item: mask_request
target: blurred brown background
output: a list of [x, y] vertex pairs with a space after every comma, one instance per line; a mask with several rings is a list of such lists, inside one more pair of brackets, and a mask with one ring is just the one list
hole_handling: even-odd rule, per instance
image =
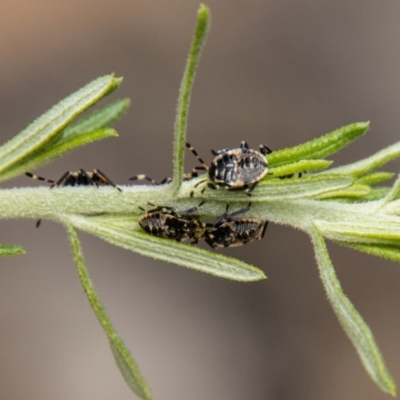
[[[149, 260], [81, 234], [87, 265], [109, 315], [135, 356], [157, 399], [173, 400], [287, 400], [386, 399], [365, 373], [351, 345], [334, 317], [321, 286], [308, 237], [285, 227], [270, 225], [265, 240], [228, 252], [263, 269], [270, 279], [249, 285], [226, 281], [176, 266]], [[352, 162], [400, 139], [400, 3], [396, 1], [349, 0], [211, 1], [212, 27], [197, 76], [190, 115], [188, 137], [205, 159], [210, 160], [209, 148], [236, 147], [244, 138], [254, 147], [263, 142], [273, 149], [290, 146], [356, 121], [371, 120], [373, 127], [366, 137], [334, 157], [336, 163]], [[121, 137], [84, 147], [35, 172], [54, 179], [67, 170], [102, 168], [117, 183], [126, 184], [129, 176], [144, 172], [158, 180], [170, 174], [173, 124], [179, 85], [196, 20], [197, 0], [39, 1], [0, 1], [0, 90], [1, 142], [7, 140], [58, 101], [96, 77], [113, 71], [126, 79], [113, 98], [130, 97], [133, 103], [128, 114], [116, 125]], [[28, 254], [1, 260], [0, 277], [0, 400], [134, 399], [115, 365], [105, 337], [86, 300], [77, 277], [64, 228], [46, 220], [38, 231], [33, 220], [2, 221], [0, 243], [21, 244]], [[371, 327], [394, 377], [400, 385], [400, 266], [329, 244], [330, 252], [345, 291]], [[23, 176], [3, 186], [37, 185]], [[399, 164], [391, 164], [393, 171], [399, 171]]]

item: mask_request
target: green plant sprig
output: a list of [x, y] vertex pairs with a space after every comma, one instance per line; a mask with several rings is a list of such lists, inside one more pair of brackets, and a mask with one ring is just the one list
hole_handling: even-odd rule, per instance
[[[75, 229], [86, 231], [112, 244], [137, 253], [223, 278], [246, 282], [266, 279], [263, 271], [242, 261], [210, 251], [145, 234], [138, 225], [142, 207], [150, 202], [183, 210], [198, 205], [201, 199], [207, 201], [198, 211], [201, 218], [214, 220], [223, 213], [228, 203], [233, 211], [251, 200], [252, 206], [246, 215], [299, 229], [309, 235], [314, 248], [321, 279], [332, 307], [341, 325], [354, 346], [368, 374], [383, 391], [395, 396], [396, 388], [368, 326], [343, 292], [328, 253], [324, 238], [363, 252], [400, 262], [400, 178], [390, 187], [375, 186], [391, 178], [394, 173], [375, 170], [400, 156], [400, 142], [393, 145], [363, 160], [344, 166], [330, 168], [332, 161], [325, 159], [362, 136], [367, 131], [369, 124], [365, 122], [350, 124], [318, 138], [291, 148], [276, 151], [267, 156], [271, 175], [267, 175], [253, 192], [251, 198], [240, 192], [194, 188], [206, 175], [183, 183], [184, 159], [189, 103], [195, 75], [209, 27], [210, 12], [206, 6], [200, 5], [198, 19], [180, 91], [175, 124], [172, 183], [159, 186], [121, 186], [122, 193], [110, 187], [20, 188], [0, 190], [0, 218], [39, 218], [52, 220], [64, 224], [70, 236], [78, 272], [89, 301], [109, 340], [114, 357], [128, 385], [137, 396], [147, 400], [151, 399], [151, 393], [135, 361], [112, 325], [89, 277]], [[119, 100], [75, 122], [75, 118], [117, 88], [122, 81], [108, 74], [92, 82], [54, 106], [23, 131], [0, 147], [0, 180], [9, 179], [46, 163], [77, 147], [95, 140], [118, 135], [111, 126], [129, 107], [129, 100]], [[0, 255], [11, 255], [24, 253], [22, 247], [2, 245]], [[287, 178], [304, 170], [308, 173], [302, 178]]]

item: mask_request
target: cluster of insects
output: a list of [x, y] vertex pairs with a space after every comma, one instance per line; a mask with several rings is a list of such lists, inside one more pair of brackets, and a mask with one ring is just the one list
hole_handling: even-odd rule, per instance
[[[226, 211], [213, 222], [204, 222], [195, 217], [195, 213], [204, 202], [201, 202], [198, 206], [179, 212], [175, 208], [166, 206], [158, 206], [148, 203], [153, 208], [147, 211], [141, 207], [139, 207], [144, 213], [139, 220], [139, 224], [144, 231], [151, 235], [178, 241], [190, 240], [192, 244], [197, 244], [201, 239], [213, 248], [233, 247], [243, 245], [255, 240], [259, 240], [264, 236], [268, 221], [251, 218], [237, 218], [250, 209], [251, 203], [246, 207], [235, 212], [229, 213], [229, 205], [226, 206]], [[207, 171], [208, 177], [197, 182], [189, 195], [193, 196], [197, 188], [203, 186], [202, 193], [208, 188], [215, 190], [221, 188], [228, 190], [244, 191], [249, 197], [262, 178], [268, 174], [268, 163], [266, 157], [271, 151], [266, 145], [260, 145], [260, 151], [250, 149], [247, 143], [243, 141], [239, 148], [233, 149], [211, 150], [214, 157], [210, 165], [206, 164], [190, 144], [186, 143], [187, 148], [193, 153], [201, 165], [194, 168], [191, 173], [183, 175], [185, 181], [198, 177], [198, 170]], [[91, 172], [81, 169], [76, 172], [67, 171], [57, 180], [52, 180], [26, 172], [27, 177], [51, 183], [50, 188], [69, 186], [112, 186], [122, 193], [122, 190], [101, 171], [97, 169]], [[165, 178], [159, 183], [145, 175], [136, 175], [128, 179], [135, 181], [146, 180], [155, 185], [167, 184], [171, 182], [171, 178]], [[35, 225], [40, 226], [40, 218]]]
[[[226, 211], [218, 218], [214, 222], [208, 223], [204, 222], [192, 215], [205, 202], [201, 202], [198, 206], [178, 213], [175, 208], [163, 206], [156, 207], [147, 211], [140, 207], [146, 213], [139, 219], [139, 224], [144, 231], [154, 236], [176, 240], [176, 241], [191, 240], [191, 244], [197, 244], [199, 240], [203, 240], [213, 248], [235, 247], [243, 245], [253, 241], [262, 239], [265, 233], [267, 227], [268, 221], [251, 218], [234, 218], [248, 211], [251, 204], [247, 207], [229, 214], [229, 205], [226, 206]], [[149, 203], [150, 207], [155, 204]]]

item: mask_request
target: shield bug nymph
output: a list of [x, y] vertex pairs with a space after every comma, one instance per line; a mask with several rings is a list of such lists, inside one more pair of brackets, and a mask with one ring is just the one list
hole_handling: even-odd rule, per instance
[[67, 171], [56, 181], [49, 179], [27, 172], [24, 174], [31, 178], [47, 182], [51, 184], [50, 188], [56, 187], [73, 186], [114, 186], [117, 190], [122, 191], [119, 187], [106, 176], [103, 172], [96, 168], [93, 172], [88, 172], [83, 169], [80, 169], [76, 172]]
[[[92, 172], [88, 172], [82, 169], [81, 169], [76, 172], [67, 171], [56, 181], [26, 172], [25, 175], [33, 179], [40, 180], [46, 182], [51, 183], [50, 189], [55, 187], [74, 186], [112, 186], [121, 192], [123, 191], [113, 182], [101, 171], [98, 169], [96, 169]], [[40, 227], [41, 219], [38, 219], [36, 223], [36, 227]]]
[[213, 248], [235, 247], [244, 245], [255, 240], [261, 240], [264, 236], [269, 221], [252, 218], [233, 218], [250, 210], [251, 202], [248, 207], [239, 210], [228, 215], [229, 205], [226, 206], [226, 211], [213, 223], [206, 224], [203, 239]]
[[[139, 224], [142, 229], [149, 234], [157, 237], [175, 240], [179, 242], [184, 240], [191, 239], [192, 240], [191, 244], [197, 244], [200, 237], [202, 237], [205, 224], [195, 217], [188, 215], [195, 212], [205, 202], [201, 202], [198, 206], [178, 213], [174, 207], [159, 206], [147, 211], [141, 207], [138, 207], [146, 213], [139, 219]], [[155, 205], [149, 202], [149, 205], [153, 206]]]
[[202, 180], [195, 185], [193, 191], [189, 194], [193, 196], [194, 190], [204, 182], [210, 189], [217, 189], [221, 186], [228, 190], [244, 190], [247, 195], [251, 196], [251, 193], [258, 183], [268, 172], [268, 163], [265, 156], [272, 152], [266, 145], [260, 145], [260, 151], [250, 149], [247, 143], [243, 141], [238, 149], [224, 149], [217, 151], [212, 150], [212, 153], [215, 157], [209, 166], [201, 159], [194, 148], [188, 143], [186, 143], [187, 148], [192, 152], [202, 165], [194, 169], [197, 170], [206, 170], [208, 173], [208, 179]]

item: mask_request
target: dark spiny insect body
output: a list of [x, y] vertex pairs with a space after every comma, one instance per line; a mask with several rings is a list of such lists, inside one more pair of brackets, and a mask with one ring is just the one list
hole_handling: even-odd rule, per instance
[[[101, 171], [98, 169], [96, 169], [92, 172], [88, 172], [82, 169], [81, 169], [76, 172], [67, 171], [56, 181], [26, 172], [25, 175], [33, 179], [39, 180], [51, 183], [50, 189], [55, 187], [76, 186], [112, 186], [121, 192], [123, 191], [113, 182]], [[40, 227], [41, 219], [38, 219], [36, 223], [36, 227]]]
[[268, 221], [251, 218], [246, 218], [234, 219], [232, 218], [247, 211], [250, 209], [250, 205], [247, 207], [228, 215], [228, 210], [229, 206], [227, 204], [226, 212], [212, 224], [206, 224], [206, 228], [204, 232], [204, 239], [210, 246], [214, 248], [235, 247], [243, 245], [255, 240], [261, 240], [264, 236]]
[[[250, 196], [251, 191], [255, 188], [258, 183], [268, 172], [268, 163], [265, 155], [272, 152], [266, 145], [260, 145], [260, 152], [249, 148], [246, 142], [242, 142], [240, 148], [236, 149], [223, 149], [216, 152], [212, 151], [214, 158], [210, 166], [206, 165], [202, 159], [198, 155], [195, 149], [188, 143], [186, 143], [187, 148], [192, 152], [202, 165], [201, 167], [196, 167], [195, 170], [206, 170], [208, 173], [208, 179], [200, 181], [195, 185], [194, 189], [204, 182], [209, 188], [216, 189], [222, 186], [228, 190], [243, 190]], [[194, 190], [189, 194], [193, 196]]]
[[49, 179], [28, 172], [24, 173], [29, 177], [34, 179], [44, 181], [52, 184], [51, 185], [50, 188], [56, 187], [71, 186], [114, 186], [117, 190], [122, 191], [119, 187], [106, 176], [103, 172], [96, 168], [93, 172], [88, 172], [83, 169], [81, 169], [76, 172], [67, 171], [56, 181]]
[[[202, 237], [204, 226], [205, 225], [196, 218], [188, 215], [198, 210], [198, 207], [204, 203], [202, 202], [197, 206], [179, 213], [173, 207], [157, 207], [148, 211], [140, 218], [139, 223], [140, 227], [146, 232], [151, 235], [163, 238], [175, 240], [179, 242], [184, 240], [191, 239], [193, 244], [197, 243], [198, 239]], [[141, 210], [145, 211], [143, 208], [139, 207]], [[153, 206], [150, 202], [149, 204]]]

